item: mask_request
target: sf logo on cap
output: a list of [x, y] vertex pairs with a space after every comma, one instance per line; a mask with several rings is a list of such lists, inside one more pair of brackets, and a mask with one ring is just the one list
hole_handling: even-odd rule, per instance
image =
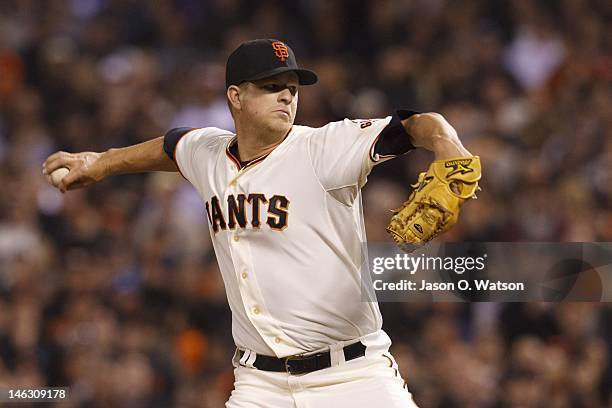
[[276, 41], [271, 44], [275, 52], [275, 54], [281, 61], [285, 61], [285, 59], [289, 57], [288, 49], [286, 45], [280, 41]]

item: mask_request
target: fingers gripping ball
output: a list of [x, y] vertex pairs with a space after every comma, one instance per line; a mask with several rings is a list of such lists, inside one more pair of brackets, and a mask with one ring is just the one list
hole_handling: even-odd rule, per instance
[[439, 234], [450, 229], [457, 221], [460, 209], [463, 204], [467, 199], [476, 198], [475, 193], [479, 188], [477, 183], [481, 178], [481, 164], [478, 156], [433, 161], [427, 172], [420, 173], [417, 183], [413, 185], [414, 189], [409, 198], [401, 207], [395, 210], [387, 230], [401, 249], [410, 253]]
[[69, 169], [65, 167], [60, 167], [51, 173], [48, 177], [49, 181], [53, 186], [58, 187], [63, 178], [69, 173]]

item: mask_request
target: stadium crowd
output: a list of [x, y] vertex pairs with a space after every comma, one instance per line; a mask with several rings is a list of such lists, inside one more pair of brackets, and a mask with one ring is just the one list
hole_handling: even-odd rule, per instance
[[[387, 117], [395, 107], [440, 112], [453, 124], [467, 148], [482, 157], [485, 177], [479, 199], [468, 203], [457, 226], [443, 238], [455, 241], [612, 241], [612, 47], [610, 3], [603, 0], [471, 0], [291, 1], [201, 0], [10, 0], [0, 2], [0, 323], [0, 385], [70, 386], [71, 399], [59, 407], [222, 407], [233, 385], [231, 320], [199, 196], [178, 174], [123, 175], [64, 195], [48, 185], [41, 173], [41, 164], [52, 151], [100, 151], [148, 140], [175, 126], [234, 128], [225, 102], [224, 65], [228, 53], [244, 39], [278, 37], [292, 46], [301, 64], [317, 71], [321, 83], [301, 90], [297, 123], [316, 126], [345, 118]], [[419, 407], [507, 407], [594, 408], [612, 405], [612, 307], [605, 303], [405, 303], [381, 303], [386, 330], [394, 341], [392, 350]], [[385, 241], [389, 212], [407, 197], [410, 185], [433, 157], [419, 150], [375, 168], [363, 193], [369, 241]]]

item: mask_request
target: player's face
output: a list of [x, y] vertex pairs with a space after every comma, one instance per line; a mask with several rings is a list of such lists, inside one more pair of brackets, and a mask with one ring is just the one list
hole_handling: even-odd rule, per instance
[[296, 74], [292, 72], [288, 72], [248, 83], [242, 98], [242, 110], [252, 122], [271, 130], [287, 132], [291, 127], [294, 121], [297, 109], [299, 80]]

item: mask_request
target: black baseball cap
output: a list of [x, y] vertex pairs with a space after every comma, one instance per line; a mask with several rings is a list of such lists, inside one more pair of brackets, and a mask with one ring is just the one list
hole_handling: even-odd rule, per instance
[[257, 39], [242, 43], [229, 57], [226, 66], [226, 89], [231, 85], [238, 85], [245, 81], [251, 81], [265, 78], [285, 72], [292, 71], [296, 73], [299, 79], [299, 85], [310, 85], [316, 83], [318, 78], [315, 72], [298, 67], [294, 54], [290, 47], [283, 42], [275, 39]]

